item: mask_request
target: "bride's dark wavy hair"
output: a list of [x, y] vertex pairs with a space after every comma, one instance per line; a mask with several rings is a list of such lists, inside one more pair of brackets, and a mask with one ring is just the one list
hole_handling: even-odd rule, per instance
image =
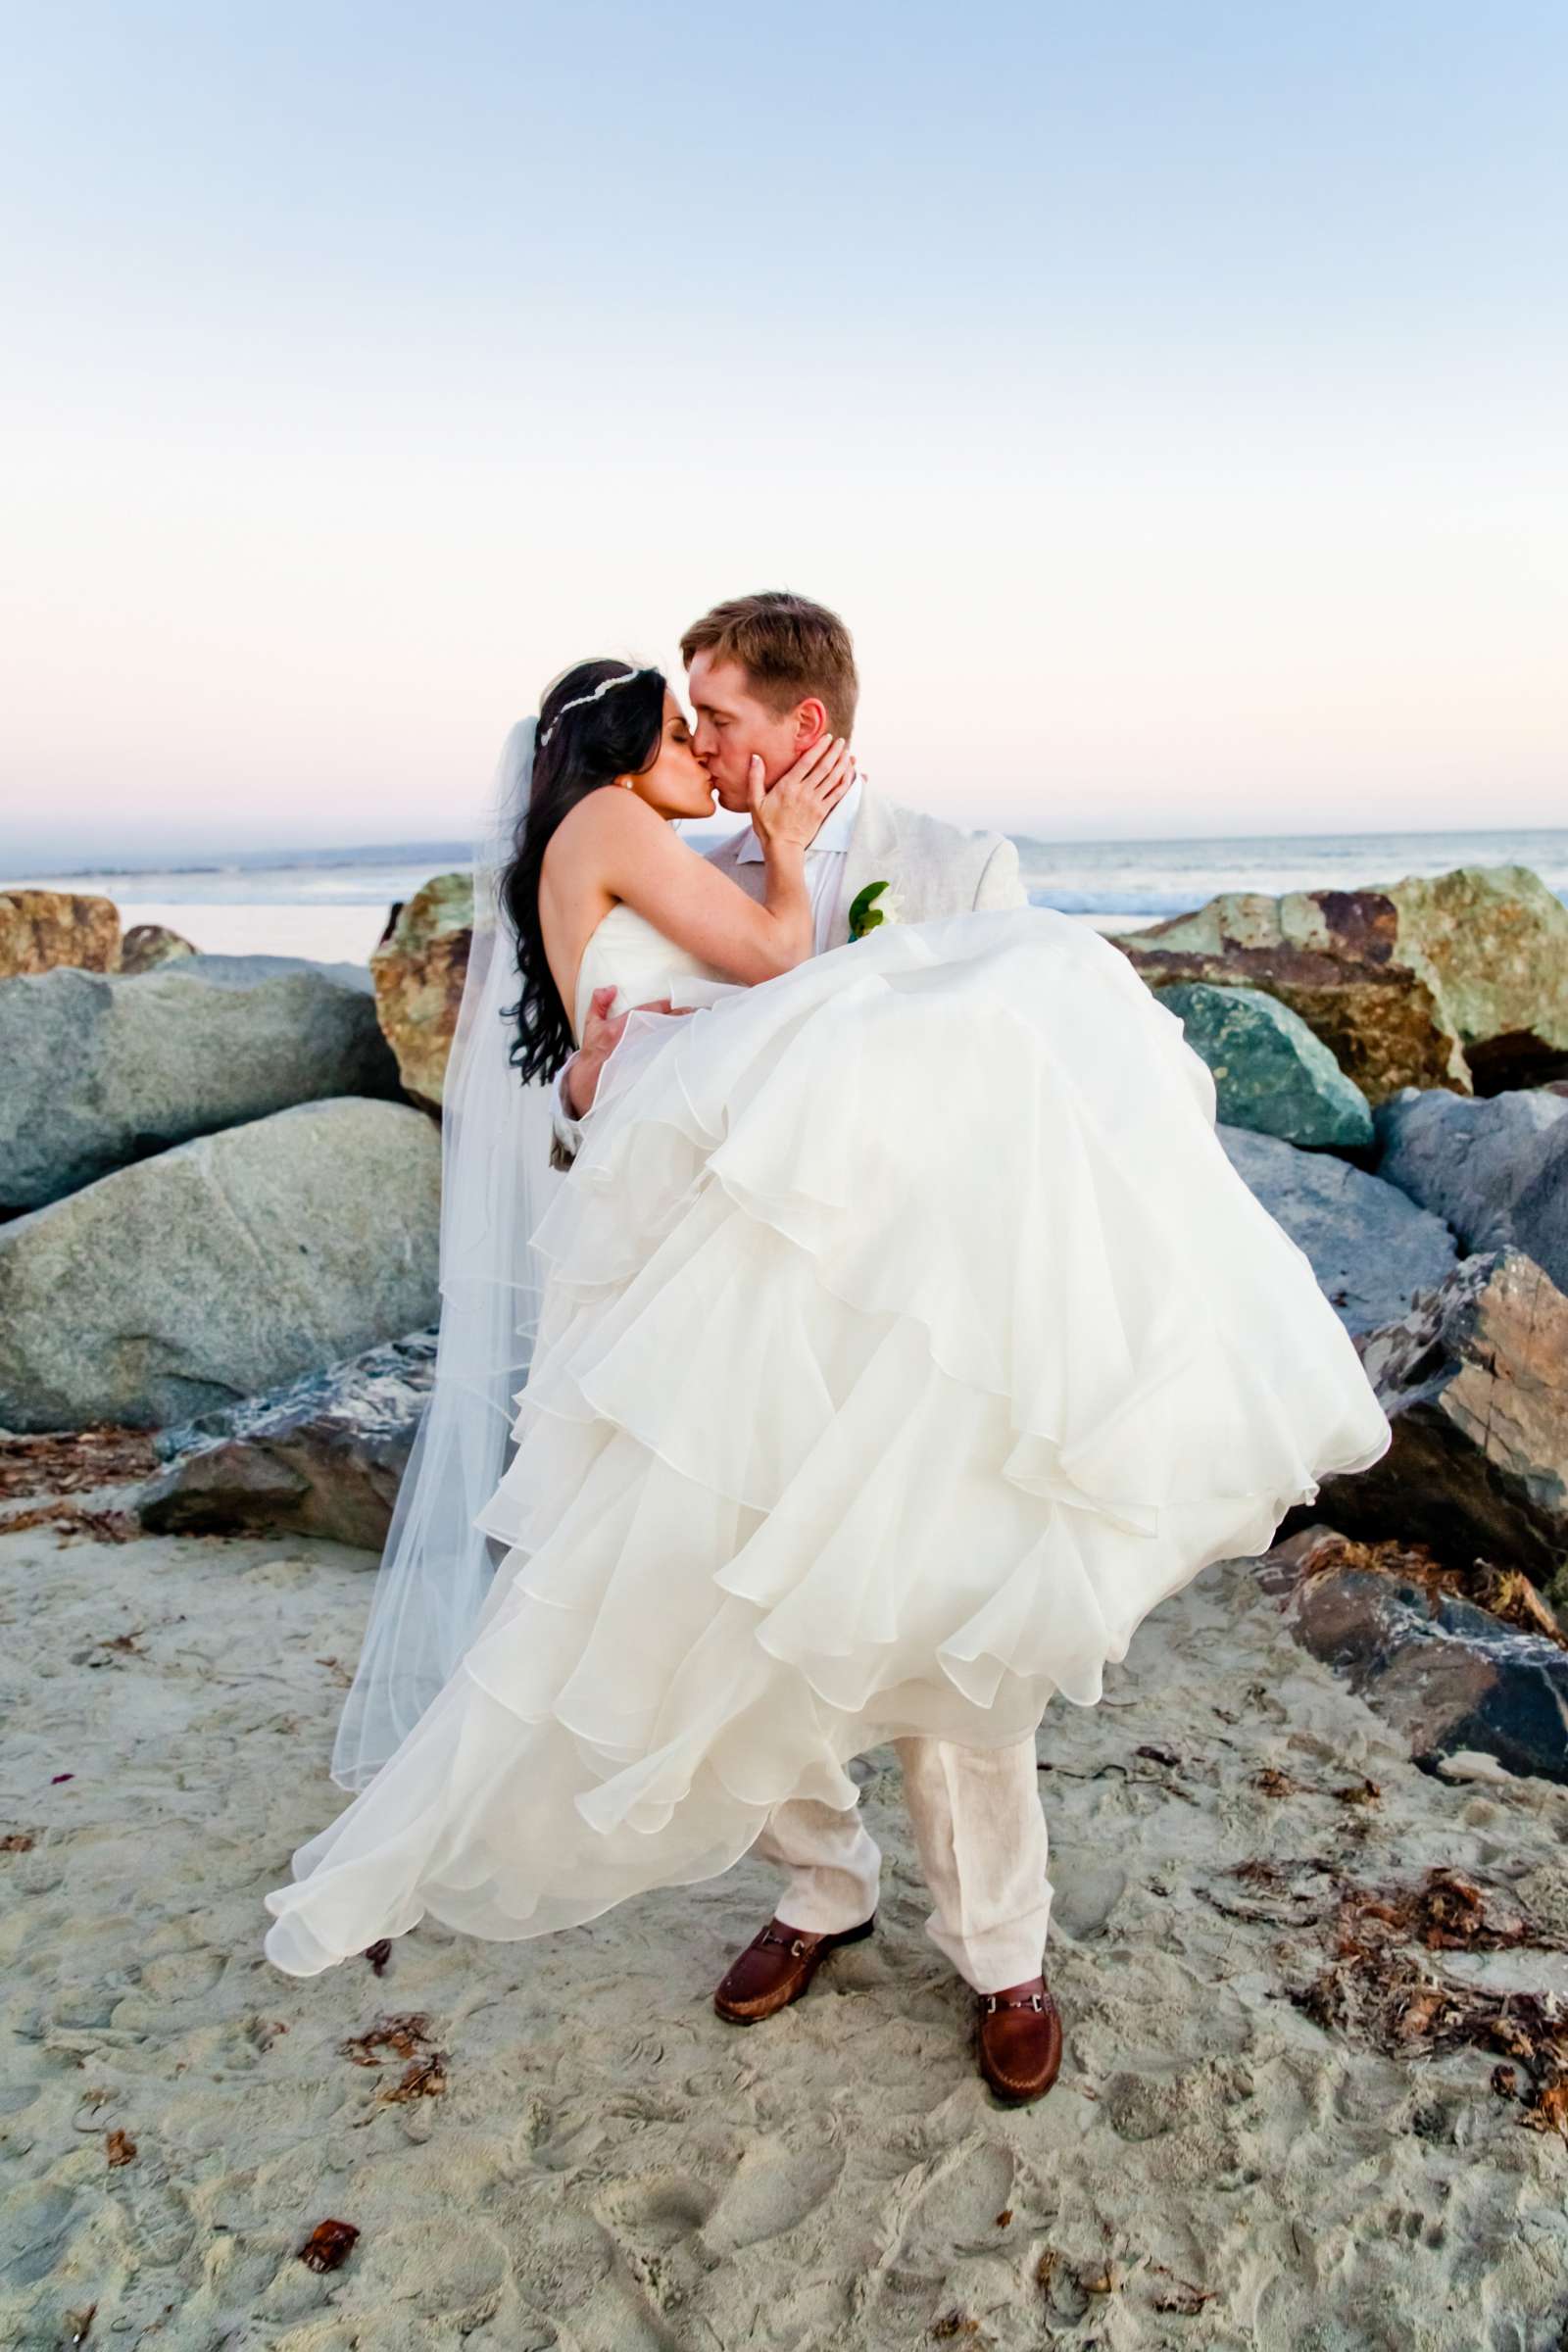
[[[509, 1055], [523, 1080], [554, 1077], [576, 1048], [568, 1008], [564, 1005], [545, 952], [539, 910], [539, 880], [546, 849], [564, 818], [590, 793], [612, 783], [617, 776], [645, 772], [658, 757], [663, 726], [665, 678], [656, 667], [637, 671], [621, 661], [595, 660], [576, 664], [553, 685], [540, 709], [529, 808], [514, 834], [512, 854], [500, 880], [499, 896], [516, 935], [522, 994], [503, 1016], [517, 1023]], [[611, 679], [628, 679], [586, 701]]]

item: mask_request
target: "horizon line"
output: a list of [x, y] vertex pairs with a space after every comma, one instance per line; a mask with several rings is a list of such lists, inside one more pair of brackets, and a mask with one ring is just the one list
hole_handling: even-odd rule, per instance
[[[135, 872], [175, 875], [226, 872], [239, 859], [254, 869], [271, 870], [332, 859], [394, 861], [436, 855], [472, 862], [473, 843], [450, 837], [323, 845], [235, 846], [161, 858], [152, 854], [127, 853], [136, 863], [108, 859], [88, 865], [68, 865], [41, 859], [0, 881], [0, 890], [30, 887], [47, 880], [87, 880]], [[1353, 831], [1341, 827], [1313, 830], [1051, 836], [1000, 826], [959, 828], [965, 831], [996, 831], [1010, 840], [1043, 849], [1160, 849], [1209, 843], [1373, 842], [1389, 840], [1470, 840], [1508, 834], [1534, 838], [1568, 837], [1568, 826], [1496, 823], [1464, 827], [1385, 827]], [[738, 818], [733, 829], [706, 819], [688, 824], [692, 834], [739, 829], [745, 820]]]

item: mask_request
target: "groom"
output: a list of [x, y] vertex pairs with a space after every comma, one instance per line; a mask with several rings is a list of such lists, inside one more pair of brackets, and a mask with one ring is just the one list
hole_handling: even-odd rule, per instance
[[[1056, 2078], [1061, 2052], [1061, 2020], [1040, 1970], [1054, 1889], [1046, 1874], [1047, 1842], [1033, 1739], [989, 1751], [916, 1736], [893, 1741], [923, 1870], [935, 1901], [927, 1932], [976, 1993], [979, 2068], [1000, 2098], [1018, 2103], [1043, 2096]], [[722, 603], [691, 626], [680, 643], [696, 723], [695, 748], [724, 810], [745, 815], [751, 760], [760, 755], [768, 789], [825, 733], [851, 738], [858, 691], [850, 632], [834, 613], [794, 594], [767, 592]], [[824, 822], [805, 858], [818, 955], [850, 941], [850, 907], [870, 883], [887, 882], [903, 922], [1027, 905], [1014, 846], [997, 835], [973, 835], [882, 798], [862, 775]], [[775, 1916], [734, 1962], [713, 1995], [718, 2015], [738, 2025], [767, 2019], [805, 1993], [826, 1955], [874, 1932], [881, 1856], [858, 1812], [799, 1798], [775, 1807], [752, 1851], [788, 1873]], [[609, 1018], [613, 990], [596, 992], [581, 1047], [561, 1074], [552, 1163], [569, 1167], [603, 1069], [627, 1017]], [[759, 901], [765, 892], [761, 847], [748, 826], [712, 854], [712, 860]]]

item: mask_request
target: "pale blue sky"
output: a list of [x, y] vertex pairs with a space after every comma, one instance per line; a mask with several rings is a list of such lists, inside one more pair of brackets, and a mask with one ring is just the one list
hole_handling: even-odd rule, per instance
[[1064, 837], [1555, 822], [1568, 805], [1567, 13], [1558, 6], [803, 7], [788, 11], [296, 5], [71, 5], [0, 7], [0, 310], [9, 354], [0, 386], [7, 514], [0, 558], [0, 846], [13, 863], [76, 826], [86, 850], [396, 840], [468, 829], [506, 727], [564, 662], [603, 650], [671, 661], [681, 624], [721, 594], [787, 584], [836, 603], [856, 629], [864, 674], [861, 756], [888, 790], [960, 819]]

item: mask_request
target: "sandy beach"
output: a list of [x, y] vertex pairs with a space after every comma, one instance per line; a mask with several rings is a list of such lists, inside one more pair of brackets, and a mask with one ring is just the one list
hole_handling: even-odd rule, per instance
[[[1477, 1779], [1423, 1774], [1365, 1705], [1297, 1648], [1249, 1563], [1222, 1564], [1148, 1619], [1098, 1709], [1049, 1709], [1039, 1740], [1054, 1898], [1046, 1966], [1066, 2025], [1061, 2078], [1037, 2108], [999, 2108], [973, 2070], [967, 1994], [922, 1934], [926, 1905], [889, 1755], [870, 1758], [865, 1803], [890, 1864], [876, 1941], [835, 1959], [797, 2008], [745, 2033], [712, 2016], [710, 1985], [771, 1907], [772, 1874], [744, 1864], [721, 1882], [642, 1901], [559, 1938], [482, 1946], [426, 1920], [389, 1954], [297, 1982], [264, 1961], [262, 1892], [285, 1879], [291, 1849], [346, 1803], [323, 1765], [369, 1594], [373, 1555], [303, 1541], [173, 1538], [104, 1542], [40, 1525], [0, 1536], [5, 1600], [5, 2157], [0, 2342], [375, 2352], [480, 2341], [577, 2352], [906, 2352], [916, 2345], [1259, 2348], [1283, 2352], [1549, 2352], [1568, 2313], [1567, 2150], [1492, 2082], [1496, 2059], [1480, 2047], [1396, 2060], [1293, 2004], [1333, 1956], [1331, 1883], [1403, 1889], [1436, 1865], [1464, 1872], [1537, 1923], [1535, 1946], [1413, 1955], [1446, 1983], [1547, 1993], [1567, 1988], [1568, 1866], [1568, 1789], [1480, 1761]], [[357, 2230], [339, 2267], [318, 2273], [298, 2253], [325, 2221]]]

